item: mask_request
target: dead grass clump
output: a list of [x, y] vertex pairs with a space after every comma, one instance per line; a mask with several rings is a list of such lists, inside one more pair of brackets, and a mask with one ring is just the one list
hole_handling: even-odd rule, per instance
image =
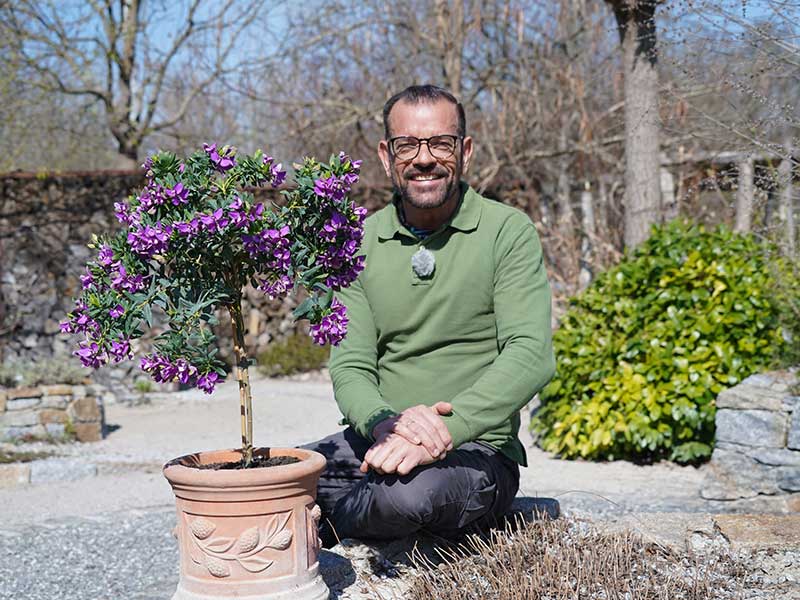
[[645, 543], [638, 535], [629, 531], [612, 533], [603, 532], [590, 523], [573, 519], [519, 521], [504, 531], [495, 531], [489, 539], [473, 537], [456, 549], [442, 553], [442, 563], [436, 564], [418, 553], [413, 556], [418, 572], [412, 584], [409, 598], [420, 600], [723, 600], [740, 598], [744, 568], [727, 553], [699, 556], [688, 553], [676, 553], [657, 545]]

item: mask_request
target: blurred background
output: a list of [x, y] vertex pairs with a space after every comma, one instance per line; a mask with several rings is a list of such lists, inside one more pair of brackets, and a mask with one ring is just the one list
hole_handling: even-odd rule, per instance
[[522, 208], [540, 225], [557, 289], [572, 293], [613, 260], [624, 247], [626, 202], [625, 147], [634, 143], [638, 169], [656, 171], [642, 186], [648, 220], [656, 221], [683, 213], [712, 222], [735, 222], [739, 171], [745, 171], [752, 228], [776, 228], [791, 200], [786, 184], [797, 131], [800, 3], [780, 0], [644, 1], [551, 0], [359, 2], [163, 1], [0, 1], [0, 172], [85, 171], [134, 168], [154, 149], [189, 151], [212, 139], [248, 150], [260, 146], [289, 164], [307, 152], [324, 158], [341, 148], [364, 160], [365, 187], [386, 186], [374, 150], [382, 134], [381, 107], [390, 94], [412, 83], [431, 82], [451, 89], [464, 103], [477, 150], [470, 181], [479, 190]]

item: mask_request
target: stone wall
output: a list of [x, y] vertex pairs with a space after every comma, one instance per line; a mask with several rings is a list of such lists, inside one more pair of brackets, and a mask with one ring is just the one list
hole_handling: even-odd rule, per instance
[[29, 441], [39, 439], [66, 440], [74, 438], [82, 442], [102, 440], [105, 424], [104, 420], [103, 387], [94, 385], [48, 385], [25, 388], [17, 388], [0, 391], [0, 441]]
[[755, 375], [745, 379], [742, 383], [719, 394], [716, 403], [716, 444], [709, 467], [709, 473], [701, 493], [705, 499], [733, 501], [761, 496], [794, 495], [790, 504], [800, 509], [800, 373], [795, 369]]
[[[124, 200], [145, 182], [141, 173], [120, 171], [39, 175], [31, 174], [15, 174], [0, 176], [0, 362], [35, 361], [61, 355], [68, 356], [75, 346], [76, 338], [59, 332], [59, 323], [73, 306], [72, 299], [80, 290], [79, 276], [91, 254], [86, 246], [92, 235], [115, 231], [119, 226], [113, 214], [113, 203]], [[251, 289], [247, 291], [244, 309], [247, 345], [254, 355], [263, 350], [270, 341], [282, 338], [305, 325], [295, 325], [290, 313], [298, 301], [293, 298], [271, 301], [258, 291]], [[125, 395], [125, 382], [131, 383], [138, 372], [134, 361], [99, 370], [93, 377], [111, 388], [118, 395]], [[223, 359], [231, 359], [228, 315], [219, 315], [220, 354]], [[357, 202], [373, 209], [388, 197], [386, 190], [364, 189]], [[253, 190], [261, 199], [279, 201], [279, 197], [273, 190]], [[157, 330], [142, 339], [137, 350], [146, 351]]]

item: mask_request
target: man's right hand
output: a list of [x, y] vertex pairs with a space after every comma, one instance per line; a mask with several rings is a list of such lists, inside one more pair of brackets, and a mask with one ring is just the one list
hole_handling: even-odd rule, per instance
[[432, 457], [437, 458], [444, 453], [453, 449], [452, 438], [441, 416], [448, 414], [452, 411], [452, 405], [447, 402], [439, 402], [432, 406], [419, 405], [406, 409], [397, 416], [388, 418], [378, 423], [373, 429], [373, 436], [376, 440], [390, 433], [396, 433], [412, 443], [423, 446]]

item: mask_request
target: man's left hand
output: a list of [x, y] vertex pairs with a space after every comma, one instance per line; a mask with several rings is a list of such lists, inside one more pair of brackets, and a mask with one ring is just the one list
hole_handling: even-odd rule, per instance
[[406, 475], [419, 465], [429, 464], [444, 457], [445, 453], [440, 454], [438, 458], [434, 458], [423, 446], [412, 443], [397, 433], [387, 433], [379, 438], [367, 452], [359, 470], [366, 474], [370, 468], [380, 474], [396, 473], [400, 475]]

